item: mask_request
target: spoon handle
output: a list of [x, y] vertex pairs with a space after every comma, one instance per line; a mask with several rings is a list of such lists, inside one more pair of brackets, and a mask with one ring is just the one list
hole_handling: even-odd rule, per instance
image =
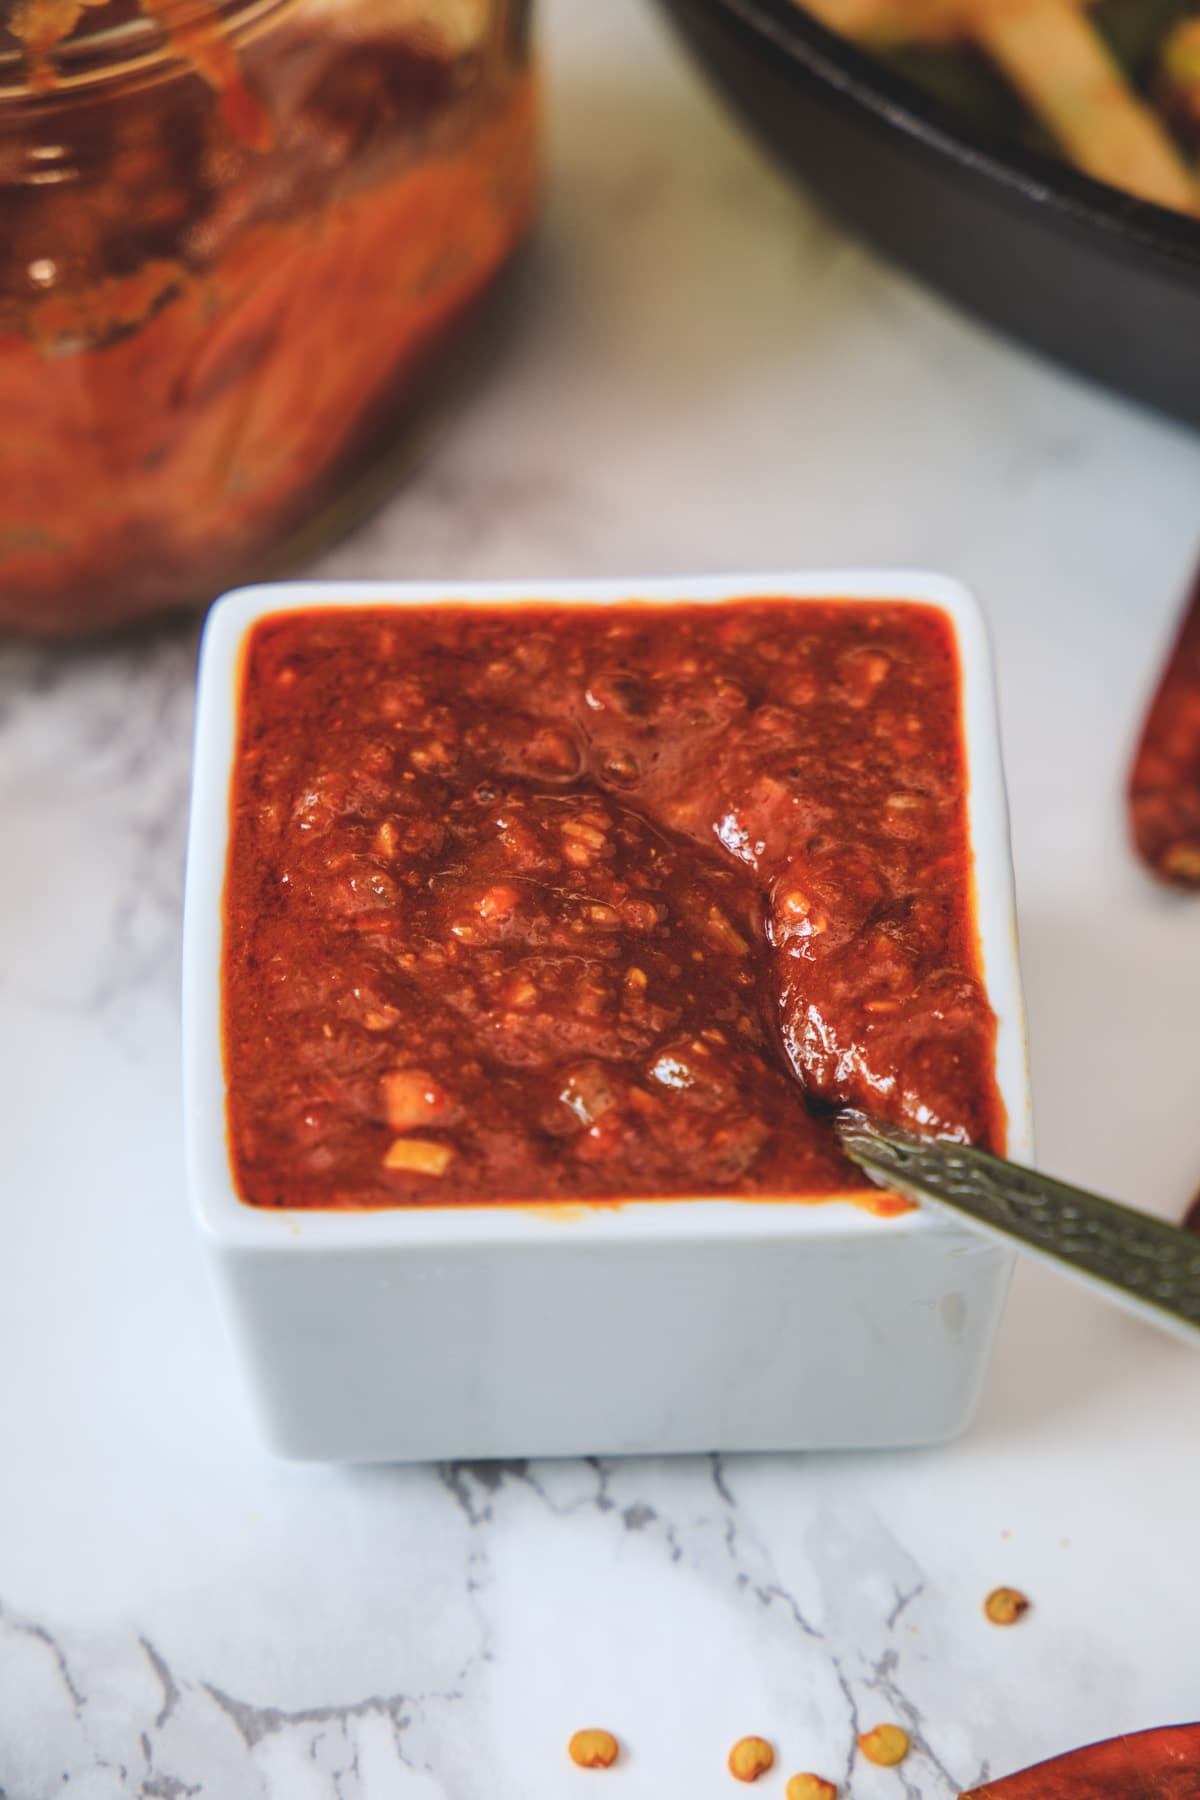
[[946, 1139], [925, 1139], [895, 1127], [880, 1125], [862, 1113], [848, 1110], [838, 1115], [837, 1128], [844, 1153], [880, 1186], [951, 1209], [985, 1230], [1055, 1265], [1139, 1316], [1200, 1346], [1200, 1238], [1166, 1222], [977, 1149]]

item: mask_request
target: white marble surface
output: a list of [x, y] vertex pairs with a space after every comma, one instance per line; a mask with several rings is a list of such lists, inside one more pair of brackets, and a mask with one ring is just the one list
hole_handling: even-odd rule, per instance
[[[857, 1800], [930, 1797], [1092, 1737], [1200, 1714], [1195, 1493], [1200, 1485], [1200, 1360], [1038, 1272], [1018, 1280], [979, 1425], [951, 1450], [898, 1456], [360, 1471], [273, 1464], [255, 1443], [185, 1211], [177, 1088], [177, 942], [195, 631], [94, 651], [0, 656], [0, 1219], [0, 1792], [9, 1800], [54, 1796], [301, 1800], [562, 1800], [601, 1781], [626, 1797], [729, 1794], [724, 1751], [744, 1731], [767, 1733], [782, 1753], [766, 1796], [796, 1767], [844, 1777]], [[1118, 795], [1131, 733], [1200, 535], [1200, 440], [1070, 380], [978, 330], [881, 267], [764, 167], [719, 114], [655, 19], [631, 0], [550, 0], [554, 176], [538, 298], [512, 355], [407, 493], [324, 565], [343, 575], [581, 575], [867, 561], [938, 564], [974, 584], [991, 616], [1002, 682], [1042, 1158], [1049, 1168], [1174, 1214], [1199, 1180], [1200, 910], [1153, 893], [1126, 856]], [[899, 1773], [852, 1761], [854, 1727], [882, 1717], [913, 1727], [917, 1749]], [[619, 1732], [629, 1756], [605, 1778], [566, 1764], [565, 1736], [592, 1721]], [[1036, 1609], [1009, 1634], [982, 1622], [980, 1598], [1001, 1579], [1027, 1587]]]

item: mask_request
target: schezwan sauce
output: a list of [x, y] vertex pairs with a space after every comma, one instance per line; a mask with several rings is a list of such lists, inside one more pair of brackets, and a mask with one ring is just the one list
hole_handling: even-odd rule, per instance
[[230, 1143], [239, 1191], [252, 1205], [335, 1208], [457, 1202], [726, 1195], [819, 1198], [864, 1187], [836, 1147], [830, 1109], [851, 1102], [881, 1117], [1002, 1149], [1005, 1123], [993, 1073], [995, 1022], [982, 985], [972, 901], [959, 669], [952, 627], [937, 609], [911, 603], [749, 600], [729, 603], [328, 608], [273, 616], [253, 628], [245, 655], [225, 906], [224, 1009]]

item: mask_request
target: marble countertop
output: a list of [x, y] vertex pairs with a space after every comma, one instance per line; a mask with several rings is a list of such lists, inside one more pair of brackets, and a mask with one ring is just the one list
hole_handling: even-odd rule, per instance
[[[178, 1086], [178, 935], [196, 628], [85, 651], [6, 650], [0, 658], [0, 1033], [3, 1180], [0, 1189], [0, 1795], [222, 1800], [561, 1800], [602, 1780], [626, 1797], [729, 1794], [727, 1746], [749, 1730], [776, 1741], [780, 1768], [759, 1790], [780, 1795], [790, 1769], [824, 1771], [860, 1800], [944, 1796], [1078, 1742], [1197, 1715], [1195, 1497], [1200, 1485], [1200, 1359], [1039, 1270], [1020, 1271], [978, 1424], [952, 1448], [916, 1454], [355, 1470], [274, 1463], [256, 1442], [184, 1204]], [[1197, 549], [1200, 439], [1069, 378], [983, 332], [878, 263], [760, 161], [716, 108], [655, 16], [633, 0], [552, 0], [545, 11], [554, 173], [537, 287], [509, 356], [408, 490], [321, 566], [335, 575], [577, 576], [868, 562], [940, 566], [975, 586], [994, 631], [1006, 735], [1041, 1157], [1054, 1171], [1175, 1216], [1200, 1180], [1196, 1091], [1200, 940], [1197, 907], [1153, 891], [1126, 854], [1119, 792], [1132, 734]], [[566, 1736], [592, 1722], [619, 1733], [628, 1755], [603, 1779], [566, 1763]], [[855, 1730], [882, 1718], [908, 1726], [916, 1748], [898, 1772], [854, 1759]], [[1025, 1588], [1035, 1607], [1012, 1632], [984, 1623], [981, 1598], [1002, 1580]]]

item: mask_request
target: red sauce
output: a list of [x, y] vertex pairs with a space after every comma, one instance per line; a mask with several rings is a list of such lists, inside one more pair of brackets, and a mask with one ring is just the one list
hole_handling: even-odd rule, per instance
[[239, 1192], [252, 1205], [312, 1207], [713, 1195], [819, 1198], [864, 1187], [836, 1146], [828, 1109], [849, 1102], [889, 1119], [1002, 1149], [1003, 1111], [993, 1075], [995, 1022], [982, 986], [971, 896], [959, 671], [952, 628], [937, 610], [911, 604], [763, 601], [718, 604], [327, 609], [273, 617], [254, 628], [246, 653], [226, 898], [224, 997], [230, 1140]]

